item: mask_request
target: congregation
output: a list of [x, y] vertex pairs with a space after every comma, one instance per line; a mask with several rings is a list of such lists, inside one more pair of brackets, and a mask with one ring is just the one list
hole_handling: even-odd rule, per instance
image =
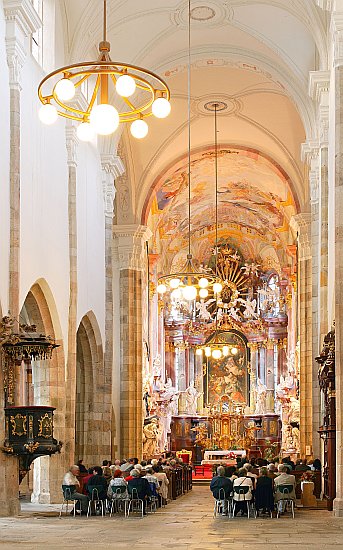
[[297, 481], [294, 472], [303, 472], [300, 481], [302, 491], [304, 484], [312, 483], [313, 472], [321, 469], [321, 463], [318, 458], [308, 464], [306, 459], [298, 459], [295, 463], [288, 457], [283, 459], [281, 463], [253, 458], [249, 461], [237, 462], [237, 466], [228, 466], [220, 465], [217, 469], [217, 475], [213, 477], [210, 486], [215, 502], [215, 514], [219, 511], [224, 516], [230, 515], [235, 516], [240, 515], [249, 517], [252, 507], [256, 518], [260, 513], [272, 516], [274, 511], [279, 515], [284, 514], [288, 506], [294, 518], [294, 511], [296, 499], [296, 489]]
[[162, 458], [139, 462], [138, 458], [132, 458], [125, 460], [103, 460], [102, 466], [94, 466], [87, 469], [81, 460], [71, 466], [64, 476], [62, 484], [62, 488], [64, 499], [70, 501], [75, 501], [75, 510], [70, 511], [73, 516], [77, 513], [83, 515], [89, 514], [91, 509], [95, 513], [103, 514], [103, 510], [110, 511], [119, 511], [120, 503], [136, 500], [142, 502], [142, 515], [146, 515], [148, 505], [152, 505], [156, 508], [166, 506], [168, 501], [170, 479], [170, 473], [187, 467], [180, 458], [175, 457], [170, 459]]

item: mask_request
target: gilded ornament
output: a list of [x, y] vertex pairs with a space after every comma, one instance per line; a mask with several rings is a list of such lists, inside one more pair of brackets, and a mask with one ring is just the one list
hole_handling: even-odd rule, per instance
[[20, 437], [27, 434], [26, 421], [27, 423], [27, 417], [26, 415], [22, 415], [18, 413], [17, 415], [13, 416], [10, 417], [10, 421], [12, 428], [12, 435]]

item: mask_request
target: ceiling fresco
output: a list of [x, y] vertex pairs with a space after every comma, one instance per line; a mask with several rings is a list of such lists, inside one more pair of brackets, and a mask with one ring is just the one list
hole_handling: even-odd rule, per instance
[[[287, 177], [278, 166], [255, 151], [222, 147], [218, 150], [218, 236], [220, 240], [229, 240], [240, 248], [246, 258], [274, 258], [273, 263], [286, 263], [285, 250], [289, 242], [289, 219], [297, 212]], [[187, 249], [188, 227], [188, 159], [184, 159], [171, 168], [158, 180], [152, 200], [149, 218], [149, 225], [153, 232], [154, 238], [153, 248], [162, 255], [164, 267], [171, 266], [176, 267], [183, 263]], [[192, 252], [202, 262], [206, 262], [214, 243], [215, 233], [215, 156], [213, 148], [192, 155], [191, 164], [191, 218]]]

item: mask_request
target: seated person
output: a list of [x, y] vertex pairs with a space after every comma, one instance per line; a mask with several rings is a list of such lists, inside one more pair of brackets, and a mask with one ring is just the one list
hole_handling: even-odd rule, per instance
[[70, 495], [72, 500], [79, 501], [81, 508], [81, 513], [86, 514], [88, 507], [88, 496], [84, 495], [76, 490], [80, 488], [80, 484], [76, 476], [78, 476], [80, 472], [77, 465], [73, 465], [70, 469], [64, 476], [62, 483], [62, 487], [65, 498], [69, 498]]
[[[237, 515], [240, 511], [242, 515], [247, 515], [247, 501], [252, 501], [253, 482], [252, 478], [247, 475], [247, 471], [245, 468], [241, 468], [238, 473], [238, 478], [234, 480], [233, 485], [234, 492], [233, 494], [233, 498], [236, 504], [235, 509], [235, 515]], [[248, 487], [246, 494], [239, 494], [239, 489], [244, 487]]]
[[157, 465], [153, 465], [152, 467], [154, 475], [157, 479], [159, 483], [160, 487], [159, 492], [160, 504], [164, 504], [165, 505], [167, 504], [168, 496], [168, 492], [169, 480], [167, 476], [164, 472], [162, 467]]
[[77, 465], [79, 468], [80, 474], [87, 474], [87, 470], [85, 466], [83, 465], [83, 461], [81, 458], [79, 461], [78, 459]]
[[112, 477], [112, 473], [110, 468], [110, 464], [108, 460], [104, 460], [102, 464], [102, 475], [103, 475], [107, 482], [109, 482]]
[[82, 493], [86, 495], [88, 495], [87, 489], [87, 485], [90, 478], [94, 475], [93, 472], [94, 468], [93, 467], [88, 469], [88, 473], [83, 478], [83, 486]]
[[256, 482], [255, 499], [255, 505], [256, 511], [262, 510], [262, 512], [273, 512], [274, 508], [273, 479], [268, 476], [268, 469], [265, 467], [260, 467], [260, 478], [259, 476]]
[[147, 466], [145, 469], [145, 475], [141, 477], [145, 477], [148, 481], [150, 485], [151, 491], [153, 496], [157, 497], [159, 492], [160, 488], [159, 482], [157, 478], [154, 474], [152, 466]]
[[[280, 511], [283, 512], [284, 510], [284, 503], [283, 501], [287, 499], [292, 499], [294, 502], [296, 498], [295, 491], [295, 487], [296, 483], [295, 476], [290, 474], [289, 473], [288, 465], [284, 464], [280, 464], [278, 468], [279, 474], [274, 480], [275, 492], [275, 499]], [[278, 491], [278, 487], [281, 485], [288, 485], [292, 487], [292, 489], [289, 494], [285, 495]]]
[[[227, 515], [228, 511], [228, 500], [231, 495], [233, 486], [232, 482], [229, 478], [225, 477], [225, 467], [219, 466], [217, 469], [217, 476], [213, 477], [211, 481], [210, 488], [215, 499], [221, 499], [222, 515]], [[224, 492], [224, 499], [221, 498]]]
[[234, 479], [238, 478], [237, 477], [237, 471], [235, 466], [226, 466], [225, 469], [225, 476], [231, 480], [233, 484]]
[[123, 473], [120, 469], [114, 470], [113, 476], [109, 484], [107, 494], [110, 499], [125, 499], [128, 497], [127, 484], [126, 480], [123, 477]]
[[311, 469], [307, 464], [307, 460], [305, 459], [298, 459], [296, 460], [295, 471], [307, 471]]
[[253, 483], [253, 488], [255, 488], [255, 486], [256, 480], [258, 476], [254, 473], [252, 471], [253, 468], [252, 468], [251, 464], [247, 463], [245, 463], [243, 467], [246, 471], [246, 475], [252, 479]]
[[268, 477], [269, 477], [273, 480], [274, 480], [276, 476], [277, 478], [276, 467], [274, 463], [269, 463], [267, 469], [268, 474], [267, 472]]
[[131, 498], [134, 489], [135, 489], [134, 494], [137, 490], [138, 498], [143, 501], [143, 510], [144, 516], [146, 513], [146, 508], [147, 498], [151, 496], [151, 489], [148, 481], [145, 477], [140, 477], [140, 472], [134, 468], [131, 472], [131, 478], [128, 482], [128, 492]]
[[92, 497], [92, 491], [97, 488], [97, 494], [95, 490], [94, 500], [98, 498], [101, 500], [105, 500], [107, 496], [107, 482], [103, 474], [103, 469], [99, 466], [95, 466], [93, 469], [93, 476], [89, 480], [87, 484], [87, 492], [90, 498]]

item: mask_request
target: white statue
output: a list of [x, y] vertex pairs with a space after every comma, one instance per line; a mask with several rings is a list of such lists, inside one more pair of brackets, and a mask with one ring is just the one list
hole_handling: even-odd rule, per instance
[[205, 320], [209, 320], [211, 319], [211, 315], [208, 310], [207, 307], [207, 301], [206, 304], [204, 300], [200, 300], [202, 301], [196, 303], [196, 308], [200, 319]]
[[165, 401], [169, 401], [168, 408], [171, 414], [171, 416], [174, 416], [178, 414], [178, 401], [180, 393], [172, 384], [171, 378], [167, 378], [167, 382], [165, 383], [163, 391], [160, 394], [160, 398], [164, 400]]
[[203, 393], [198, 391], [194, 386], [194, 381], [192, 381], [189, 386], [185, 391], [186, 403], [186, 411], [188, 415], [192, 415], [193, 416], [197, 415], [197, 401], [199, 396]]
[[266, 413], [266, 406], [267, 388], [261, 381], [258, 377], [257, 384], [256, 405], [255, 410], [255, 414], [262, 415]]
[[295, 398], [296, 397], [292, 397], [290, 398], [289, 417], [289, 422], [300, 423], [300, 400]]
[[155, 358], [153, 362], [153, 375], [156, 379], [157, 378], [161, 376], [161, 356], [159, 353]]
[[158, 422], [154, 417], [150, 423], [143, 426], [143, 453], [145, 457], [149, 458], [157, 454], [157, 442], [159, 437], [159, 433]]
[[239, 310], [235, 307], [232, 306], [229, 310], [229, 315], [235, 320], [239, 322], [241, 321], [241, 319], [238, 314]]
[[239, 299], [245, 309], [244, 308], [243, 314], [244, 318], [249, 319], [254, 318], [258, 318], [258, 314], [256, 312], [256, 306], [257, 304], [256, 299], [251, 300], [250, 298], [247, 298], [247, 300]]

